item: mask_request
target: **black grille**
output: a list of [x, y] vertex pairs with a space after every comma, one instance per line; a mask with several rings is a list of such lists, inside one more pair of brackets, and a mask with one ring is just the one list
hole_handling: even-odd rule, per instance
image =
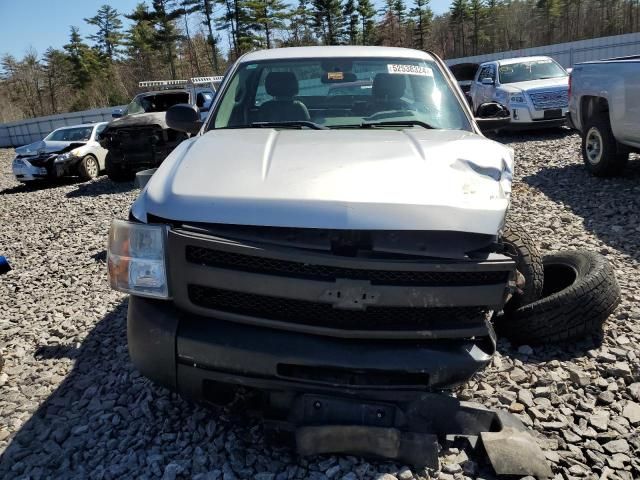
[[112, 142], [121, 148], [125, 148], [128, 150], [146, 150], [152, 145], [165, 143], [161, 128], [154, 126], [147, 126], [149, 127], [122, 128], [114, 129]]
[[364, 310], [344, 310], [336, 309], [330, 304], [245, 293], [196, 285], [188, 285], [189, 299], [193, 304], [204, 308], [278, 321], [336, 329], [351, 330], [432, 330], [483, 326], [487, 311], [480, 307], [413, 308], [409, 307], [381, 307], [371, 306]]
[[249, 272], [325, 281], [333, 281], [339, 278], [361, 280], [367, 280], [375, 285], [418, 286], [466, 286], [489, 285], [507, 282], [508, 276], [508, 271], [445, 272], [372, 270], [356, 269], [312, 264], [240, 254], [194, 246], [186, 246], [186, 260], [191, 263], [213, 267], [223, 268]]

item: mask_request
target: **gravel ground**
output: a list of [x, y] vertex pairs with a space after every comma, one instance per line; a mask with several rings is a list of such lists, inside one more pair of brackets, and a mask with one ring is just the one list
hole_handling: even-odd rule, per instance
[[[126, 297], [108, 289], [105, 271], [105, 240], [110, 219], [124, 217], [137, 192], [130, 184], [114, 185], [104, 177], [86, 184], [70, 182], [26, 191], [8, 174], [13, 151], [0, 152], [0, 253], [10, 257], [15, 270], [0, 278], [0, 349], [6, 361], [0, 378], [0, 478], [173, 478], [281, 480], [299, 478], [352, 480], [378, 478], [386, 480], [437, 477], [441, 479], [492, 478], [481, 458], [468, 459], [464, 451], [442, 450], [440, 472], [413, 472], [397, 464], [368, 462], [354, 457], [325, 457], [308, 461], [298, 459], [287, 449], [272, 447], [264, 441], [260, 423], [192, 404], [141, 377], [131, 366], [126, 349]], [[544, 252], [565, 248], [587, 248], [603, 253], [614, 264], [624, 301], [610, 319], [603, 338], [567, 345], [515, 349], [502, 340], [493, 363], [458, 392], [459, 397], [516, 412], [534, 431], [558, 478], [623, 479], [640, 478], [640, 301], [638, 267], [640, 259], [640, 165], [632, 165], [624, 178], [603, 180], [590, 177], [581, 166], [578, 137], [567, 132], [500, 137], [517, 151], [517, 168], [511, 217], [526, 225], [539, 241]]]

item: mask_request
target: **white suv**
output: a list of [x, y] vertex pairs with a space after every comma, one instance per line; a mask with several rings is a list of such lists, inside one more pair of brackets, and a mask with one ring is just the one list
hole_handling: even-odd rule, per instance
[[568, 110], [568, 72], [550, 57], [537, 57], [524, 57], [492, 61], [481, 64], [471, 87], [472, 102], [474, 111], [483, 103], [494, 101], [508, 107], [511, 112], [511, 127], [551, 127], [565, 125], [565, 116]]

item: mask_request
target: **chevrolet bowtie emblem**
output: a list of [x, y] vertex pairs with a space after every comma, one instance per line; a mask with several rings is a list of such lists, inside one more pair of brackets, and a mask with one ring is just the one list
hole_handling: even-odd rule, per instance
[[336, 288], [327, 290], [321, 295], [320, 299], [328, 302], [332, 304], [334, 308], [354, 310], [365, 310], [367, 306], [377, 303], [380, 295], [379, 293], [372, 290], [371, 282], [365, 281], [338, 279], [336, 282]]

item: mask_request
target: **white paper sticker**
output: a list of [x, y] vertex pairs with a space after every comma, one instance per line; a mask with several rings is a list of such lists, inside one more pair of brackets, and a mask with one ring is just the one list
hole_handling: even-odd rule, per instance
[[404, 74], [424, 76], [433, 77], [433, 72], [431, 68], [423, 66], [412, 65], [392, 64], [388, 64], [388, 73], [393, 74]]

